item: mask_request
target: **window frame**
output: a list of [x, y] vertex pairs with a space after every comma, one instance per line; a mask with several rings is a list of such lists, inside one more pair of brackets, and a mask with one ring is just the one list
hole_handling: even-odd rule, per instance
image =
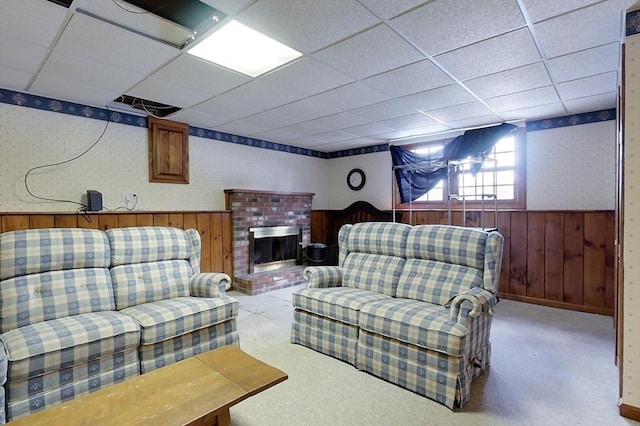
[[[497, 206], [498, 210], [526, 210], [526, 128], [519, 127], [508, 134], [505, 137], [515, 133], [515, 148], [514, 183], [514, 200], [497, 200]], [[410, 209], [417, 210], [448, 210], [449, 208], [453, 211], [472, 210], [478, 210], [482, 209], [483, 204], [481, 200], [468, 200], [464, 204], [462, 200], [452, 200], [450, 204], [447, 199], [450, 194], [448, 184], [449, 180], [446, 176], [443, 180], [443, 199], [435, 201], [414, 201], [410, 203], [400, 203], [398, 191], [396, 191], [395, 204], [397, 210], [406, 210]], [[408, 149], [424, 148], [430, 145], [448, 144], [453, 138], [446, 139], [434, 140], [426, 142], [421, 142], [404, 146]], [[484, 210], [494, 209], [494, 200], [487, 198], [484, 202]], [[395, 172], [393, 175], [394, 183], [397, 187]], [[455, 177], [451, 177], [451, 181], [457, 181]]]

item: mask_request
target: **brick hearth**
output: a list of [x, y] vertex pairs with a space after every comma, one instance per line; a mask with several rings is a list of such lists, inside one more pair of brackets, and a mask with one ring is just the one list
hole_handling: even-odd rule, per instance
[[302, 244], [305, 248], [310, 242], [310, 215], [313, 193], [270, 192], [264, 191], [236, 189], [225, 189], [226, 209], [232, 211], [233, 235], [233, 257], [234, 271], [233, 286], [235, 290], [251, 295], [257, 294], [292, 286], [303, 282], [303, 266], [297, 266], [271, 271], [249, 274], [249, 228], [267, 226], [299, 226], [302, 230]]

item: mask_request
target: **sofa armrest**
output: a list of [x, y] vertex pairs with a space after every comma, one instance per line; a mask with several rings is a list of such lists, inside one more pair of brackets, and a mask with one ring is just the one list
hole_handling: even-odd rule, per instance
[[199, 273], [191, 277], [190, 286], [190, 295], [197, 297], [219, 297], [225, 295], [226, 290], [230, 289], [231, 279], [226, 273]]
[[304, 275], [308, 282], [308, 288], [317, 288], [338, 287], [342, 285], [342, 269], [338, 266], [313, 266], [305, 268]]
[[452, 300], [450, 304], [451, 309], [450, 314], [450, 320], [461, 323], [466, 321], [465, 317], [477, 317], [484, 313], [489, 316], [493, 316], [494, 312], [494, 308], [497, 302], [496, 295], [480, 287], [475, 287], [455, 296]]

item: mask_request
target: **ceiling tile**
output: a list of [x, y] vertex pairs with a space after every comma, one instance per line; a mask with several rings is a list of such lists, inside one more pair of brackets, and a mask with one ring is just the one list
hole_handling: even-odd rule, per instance
[[548, 61], [549, 70], [556, 82], [563, 82], [593, 75], [617, 70], [619, 62], [619, 58], [620, 46], [618, 42], [605, 45], [579, 52], [555, 58]]
[[471, 91], [481, 98], [489, 98], [551, 85], [552, 83], [544, 64], [540, 62], [489, 75], [466, 81], [464, 83]]
[[275, 71], [260, 77], [264, 82], [284, 88], [306, 97], [322, 92], [353, 82], [355, 80], [342, 73], [338, 72], [310, 57], [307, 57], [287, 65]]
[[255, 126], [243, 120], [231, 122], [217, 126], [216, 130], [240, 136], [250, 137], [252, 134], [257, 133], [264, 131], [264, 126]]
[[429, 116], [433, 117], [438, 120], [445, 123], [452, 121], [492, 114], [492, 112], [480, 102], [472, 102], [466, 104], [458, 105], [440, 109], [428, 111]]
[[378, 23], [378, 19], [360, 4], [354, 1], [334, 0], [325, 0], [321, 1], [311, 0], [263, 0], [255, 3], [236, 17], [238, 21], [275, 39], [303, 53], [308, 54], [348, 37]]
[[438, 88], [400, 98], [399, 101], [418, 110], [426, 111], [474, 101], [476, 98], [458, 84], [454, 84], [447, 86]]
[[528, 30], [526, 28], [496, 37], [435, 57], [434, 59], [457, 78], [463, 81], [491, 74], [541, 61], [539, 53]]
[[390, 25], [397, 31], [429, 55], [435, 55], [452, 50], [522, 27], [525, 23], [516, 0], [455, 1], [436, 0], [390, 21]]
[[505, 111], [521, 109], [541, 105], [550, 104], [555, 102], [559, 102], [558, 96], [553, 86], [545, 86], [547, 87], [538, 88], [516, 93], [485, 99], [485, 101], [491, 108], [500, 113]]
[[268, 109], [290, 103], [301, 99], [301, 95], [297, 94], [286, 89], [269, 84], [261, 79], [257, 79], [224, 93], [224, 97], [240, 102], [244, 102], [256, 107], [264, 109]]
[[75, 14], [59, 40], [55, 49], [57, 53], [72, 57], [77, 56], [117, 68], [143, 74], [148, 74], [179, 54], [178, 50], [161, 43], [133, 33], [123, 29], [83, 15]]
[[567, 82], [558, 84], [558, 90], [561, 97], [564, 100], [574, 99], [594, 95], [611, 92], [615, 92], [617, 89], [617, 72], [614, 71]]
[[514, 120], [536, 120], [540, 119], [567, 115], [567, 112], [561, 102], [543, 105], [517, 110], [507, 111], [500, 114], [505, 120], [513, 121]]
[[313, 139], [317, 140], [321, 142], [335, 142], [342, 141], [354, 138], [358, 136], [345, 131], [339, 130], [335, 130], [329, 132], [313, 135]]
[[396, 100], [389, 100], [376, 104], [349, 111], [372, 121], [380, 121], [416, 113], [416, 109]]
[[385, 25], [381, 24], [365, 32], [352, 37], [340, 43], [331, 46], [313, 55], [317, 59], [328, 65], [357, 79], [364, 78], [424, 59], [423, 55]]
[[451, 127], [452, 129], [461, 130], [471, 129], [479, 127], [486, 126], [490, 124], [499, 124], [503, 122], [502, 118], [494, 114], [489, 114], [482, 116], [469, 118], [461, 120], [456, 120], [447, 122], [447, 125]]
[[346, 112], [336, 114], [316, 119], [312, 121], [313, 123], [328, 127], [335, 130], [344, 129], [348, 127], [354, 127], [360, 125], [369, 123], [369, 120], [365, 119], [362, 117]]
[[402, 13], [410, 9], [420, 5], [426, 2], [425, 0], [396, 0], [392, 1], [386, 0], [358, 0], [376, 15], [383, 20], [387, 20], [397, 16]]
[[[302, 121], [301, 119], [295, 116], [287, 114], [283, 111], [269, 110], [250, 116], [247, 122], [250, 122], [262, 127], [269, 126], [272, 128], [278, 128], [287, 126]], [[262, 129], [260, 132], [266, 131], [268, 129]]]
[[617, 103], [617, 92], [609, 92], [592, 96], [569, 100], [564, 101], [565, 106], [570, 114], [576, 114], [601, 110], [606, 109], [615, 108]]
[[25, 41], [5, 36], [2, 36], [0, 47], [0, 61], [4, 66], [9, 67], [15, 70], [19, 70], [31, 73], [37, 72], [42, 62], [49, 53], [47, 48]]
[[179, 46], [188, 41], [192, 34], [191, 30], [154, 14], [145, 11], [131, 4], [121, 4], [115, 1], [74, 0], [73, 4], [77, 9], [88, 12], [94, 16], [99, 16], [105, 20], [109, 21], [154, 38], [170, 43], [175, 46]]
[[0, 37], [4, 38], [5, 36], [18, 39], [43, 47], [51, 47], [51, 45], [67, 18], [68, 10], [51, 2], [43, 0], [17, 1], [5, 1], [0, 1]]
[[353, 109], [381, 102], [390, 99], [390, 97], [360, 82], [356, 82], [343, 86], [315, 95], [312, 98], [320, 101], [326, 104], [345, 110]]
[[210, 114], [230, 120], [234, 120], [246, 117], [260, 112], [261, 109], [226, 98], [222, 95], [209, 100], [191, 108], [195, 111]]
[[285, 114], [299, 119], [298, 121], [315, 119], [321, 117], [338, 113], [340, 109], [327, 105], [312, 98], [307, 98], [295, 102], [272, 109], [272, 111]]
[[251, 77], [222, 68], [188, 54], [183, 54], [153, 74], [153, 78], [164, 82], [199, 91], [205, 98], [217, 95], [232, 89], [250, 81]]
[[324, 133], [331, 130], [330, 128], [313, 123], [309, 122], [301, 122], [303, 123], [298, 123], [278, 129], [290, 133], [295, 134], [299, 136], [309, 136], [317, 134]]
[[24, 91], [29, 83], [34, 74], [31, 73], [17, 70], [0, 66], [0, 87], [1, 87], [18, 91]]
[[566, 0], [560, 1], [538, 0], [523, 0], [524, 5], [532, 22], [537, 22], [587, 6], [602, 0]]
[[420, 92], [434, 88], [452, 84], [454, 81], [428, 59], [365, 79], [362, 81], [371, 87], [381, 91], [389, 96], [398, 97]]
[[47, 78], [67, 81], [71, 84], [76, 84], [84, 86], [93, 86], [112, 91], [111, 101], [124, 93], [131, 87], [144, 78], [144, 74], [124, 70], [81, 57], [69, 56], [61, 51], [55, 50], [49, 57], [35, 81], [36, 86], [41, 78]]
[[583, 9], [548, 20], [535, 25], [535, 31], [547, 58], [552, 58], [620, 40], [621, 32], [620, 33], [621, 12], [624, 8], [623, 4], [628, 4], [630, 0], [608, 0]]
[[358, 126], [343, 129], [350, 133], [355, 134], [361, 136], [370, 136], [384, 134], [394, 131], [394, 129], [390, 127], [375, 122], [373, 123], [369, 123]]
[[256, 138], [259, 138], [263, 140], [277, 142], [286, 142], [300, 137], [301, 136], [281, 129], [274, 129], [263, 132], [252, 135]]
[[56, 99], [72, 101], [78, 103], [94, 106], [105, 106], [118, 96], [112, 91], [99, 86], [90, 86], [67, 80], [39, 75], [30, 89], [35, 93]]
[[172, 118], [172, 120], [189, 123], [190, 125], [207, 129], [214, 129], [218, 126], [229, 121], [229, 119], [227, 118], [201, 112], [190, 109], [185, 109], [176, 113]]
[[388, 127], [399, 130], [409, 130], [413, 128], [428, 126], [438, 124], [435, 120], [420, 113], [416, 113], [408, 115], [388, 120], [381, 121], [381, 124]]

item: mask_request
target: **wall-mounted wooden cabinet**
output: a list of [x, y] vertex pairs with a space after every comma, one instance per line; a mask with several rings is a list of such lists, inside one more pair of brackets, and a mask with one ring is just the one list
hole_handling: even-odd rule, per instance
[[157, 119], [153, 117], [148, 117], [149, 139], [149, 182], [189, 184], [189, 124], [165, 120]]

